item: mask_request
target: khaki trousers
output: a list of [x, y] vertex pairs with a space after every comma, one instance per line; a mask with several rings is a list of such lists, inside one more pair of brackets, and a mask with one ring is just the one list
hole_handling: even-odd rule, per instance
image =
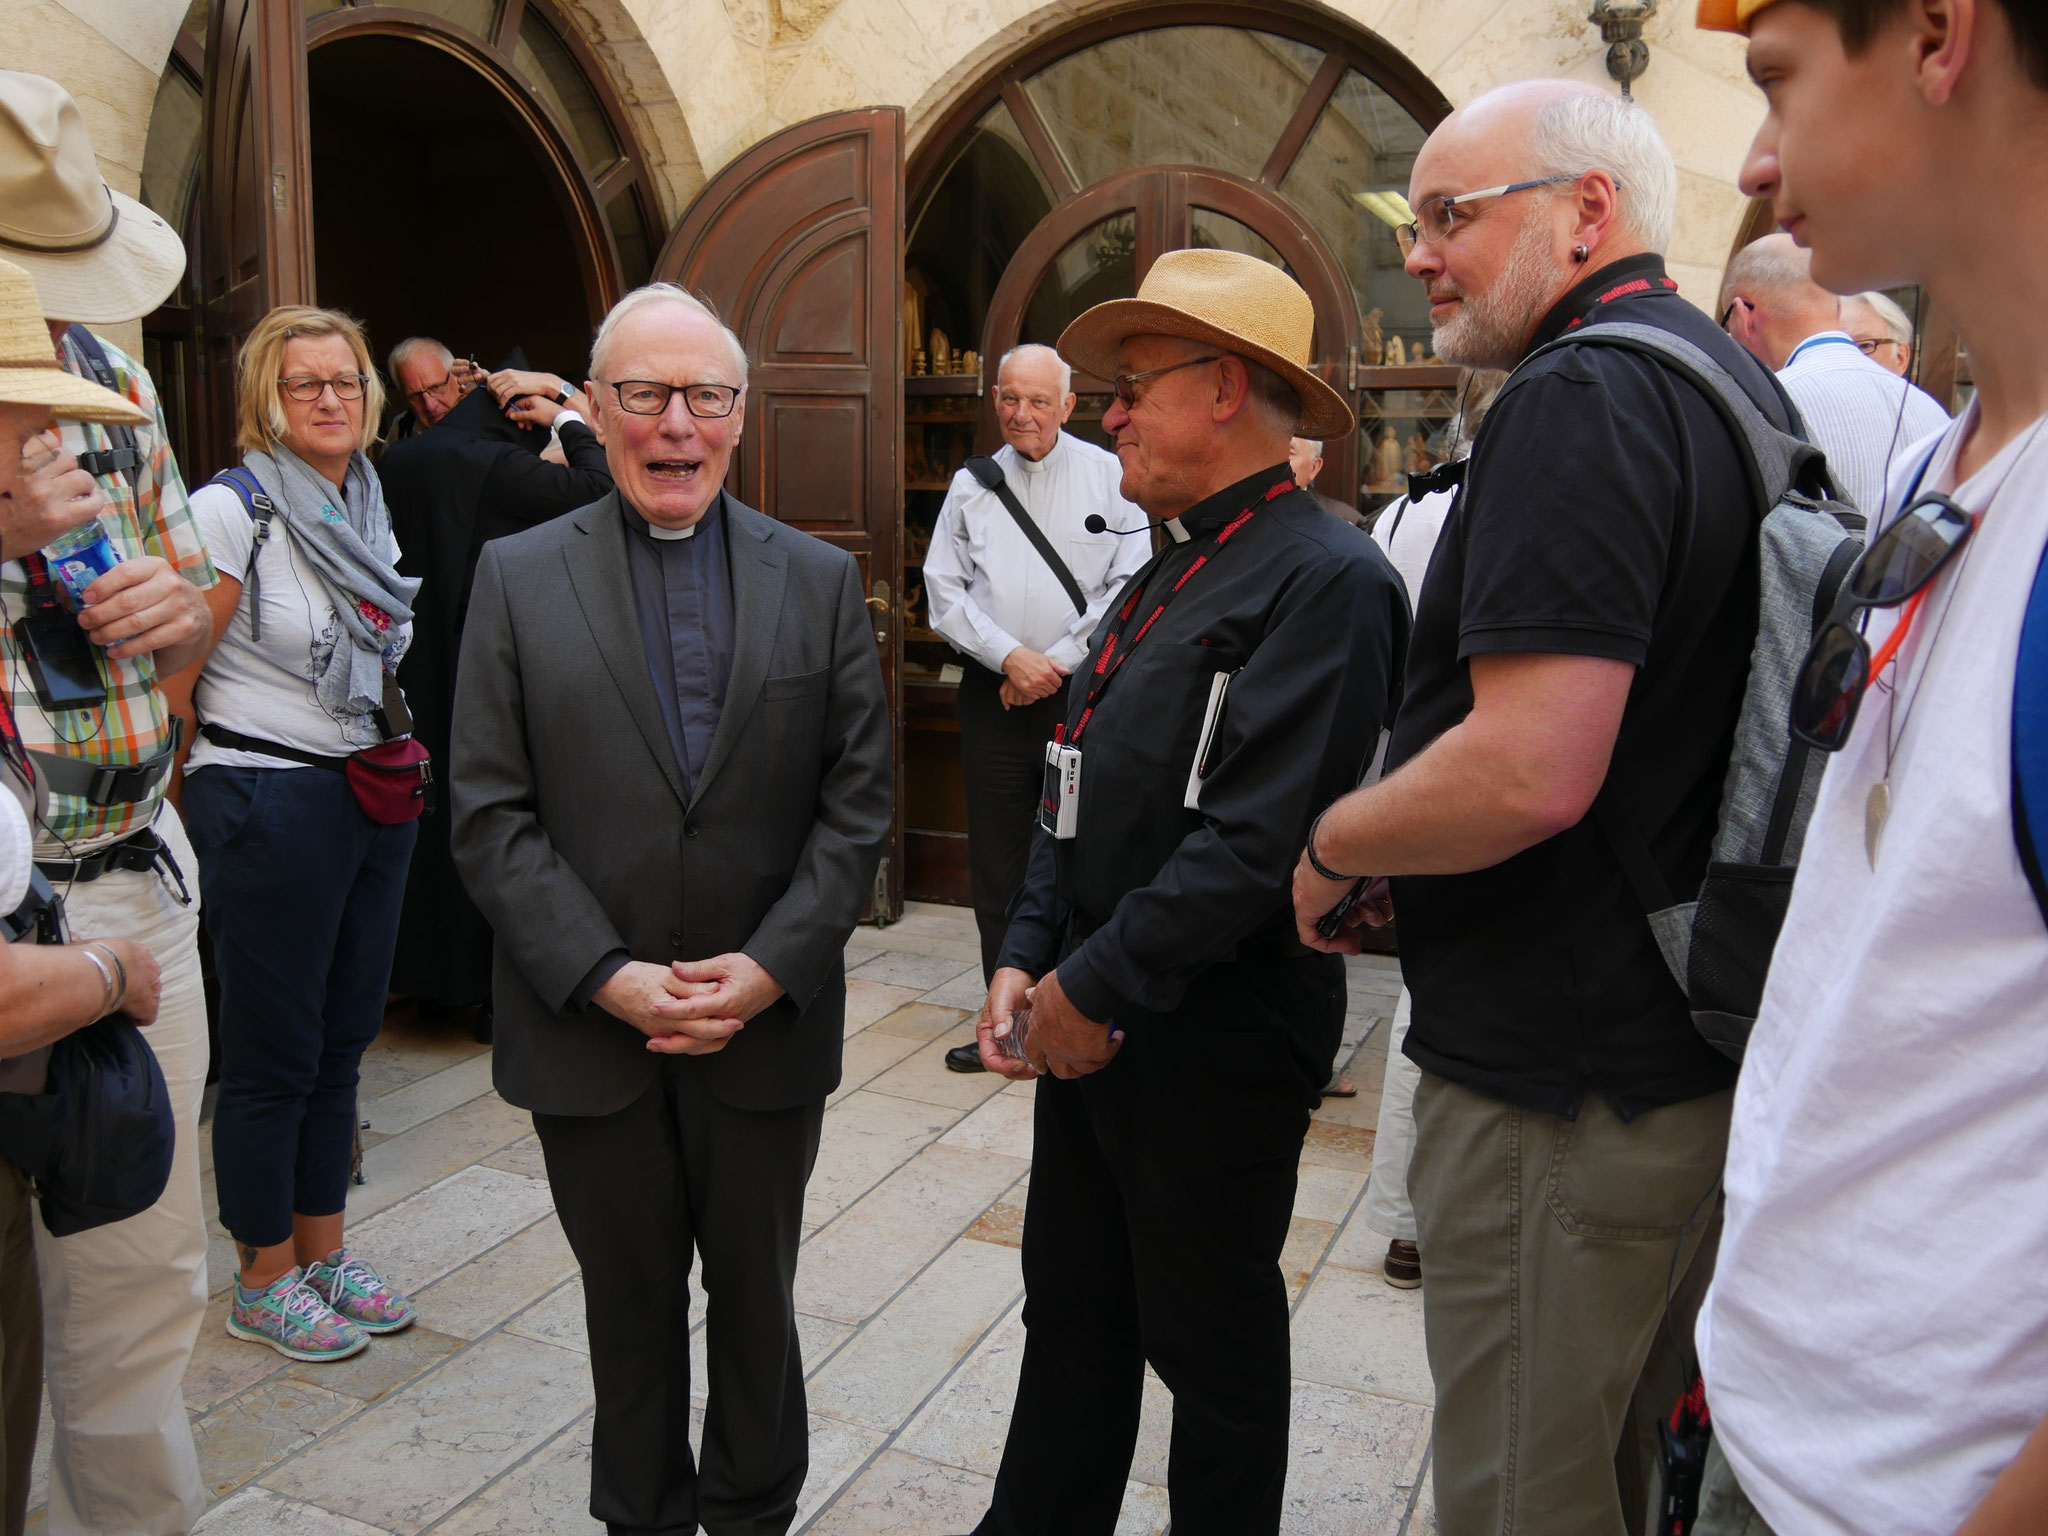
[[1623, 1536], [1642, 1512], [1623, 1510], [1615, 1459], [1631, 1398], [1662, 1320], [1666, 1286], [1674, 1267], [1682, 1279], [1700, 1244], [1709, 1195], [1722, 1169], [1733, 1090], [1642, 1114], [1626, 1124], [1603, 1098], [1590, 1098], [1575, 1121], [1521, 1110], [1425, 1073], [1415, 1097], [1416, 1141], [1408, 1182], [1428, 1274], [1424, 1291], [1426, 1345], [1436, 1392], [1433, 1474], [1441, 1536]]
[[0, 1159], [0, 1536], [22, 1536], [38, 1427], [42, 1382], [42, 1322], [32, 1231], [36, 1216], [27, 1180], [13, 1164]]
[[1741, 1488], [1718, 1443], [1710, 1445], [1703, 1476], [1698, 1515], [1693, 1527], [1693, 1536], [1775, 1536], [1773, 1530], [1755, 1510]]
[[47, 1382], [54, 1424], [47, 1530], [54, 1536], [184, 1536], [207, 1505], [181, 1387], [206, 1304], [206, 1238], [198, 1163], [198, 1121], [208, 1059], [206, 1012], [197, 949], [197, 864], [175, 809], [166, 802], [155, 824], [183, 871], [195, 905], [182, 907], [154, 872], [114, 872], [70, 890], [66, 908], [74, 937], [125, 937], [148, 946], [161, 968], [162, 993], [157, 1022], [142, 1031], [161, 1065], [173, 1105], [177, 1140], [170, 1182], [157, 1204], [136, 1217], [56, 1240], [37, 1220], [35, 1237], [44, 1303]]

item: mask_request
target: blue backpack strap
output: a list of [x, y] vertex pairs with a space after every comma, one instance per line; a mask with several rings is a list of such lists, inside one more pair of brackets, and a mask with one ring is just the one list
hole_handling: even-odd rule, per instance
[[244, 588], [250, 598], [251, 638], [257, 642], [261, 641], [260, 576], [259, 558], [270, 532], [275, 511], [274, 505], [253, 473], [243, 466], [232, 466], [217, 473], [209, 483], [227, 487], [235, 493], [256, 525], [248, 566], [244, 576]]
[[2037, 571], [2023, 623], [2016, 673], [2012, 733], [2014, 831], [2019, 855], [2044, 921], [2048, 921], [2048, 798], [2048, 554]]

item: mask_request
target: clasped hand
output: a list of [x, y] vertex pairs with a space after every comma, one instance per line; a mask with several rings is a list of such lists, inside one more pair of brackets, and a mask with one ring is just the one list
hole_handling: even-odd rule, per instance
[[1348, 895], [1356, 879], [1332, 881], [1315, 872], [1305, 849], [1294, 873], [1292, 892], [1298, 939], [1309, 948], [1325, 953], [1358, 954], [1362, 947], [1362, 927], [1383, 927], [1392, 920], [1393, 910], [1389, 884], [1384, 876], [1371, 879], [1333, 937], [1323, 937], [1316, 925]]
[[[1005, 968], [996, 972], [976, 1027], [979, 1055], [987, 1070], [1017, 1080], [1029, 1079], [1048, 1072], [1064, 1080], [1082, 1077], [1106, 1067], [1121, 1047], [1123, 1035], [1110, 1024], [1091, 1020], [1077, 1010], [1061, 988], [1056, 970], [1037, 981], [1021, 969]], [[1016, 1009], [1027, 1002], [1032, 1008], [1025, 1046], [1027, 1060], [1019, 1061], [1004, 1054], [999, 1042], [1008, 1035]]]
[[1005, 709], [1022, 707], [1049, 697], [1058, 690], [1067, 675], [1047, 655], [1019, 645], [1005, 657], [1003, 664], [1004, 681], [999, 690], [999, 699]]
[[598, 989], [592, 1001], [648, 1036], [647, 1048], [658, 1053], [704, 1055], [718, 1052], [753, 1017], [784, 995], [784, 989], [752, 958], [739, 951], [700, 961], [677, 962], [668, 967], [630, 960]]

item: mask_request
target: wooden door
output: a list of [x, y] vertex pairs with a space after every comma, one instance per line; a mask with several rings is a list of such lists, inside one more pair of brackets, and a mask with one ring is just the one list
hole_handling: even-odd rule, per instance
[[198, 310], [208, 403], [205, 440], [195, 445], [202, 461], [186, 471], [194, 485], [239, 457], [234, 448], [235, 353], [258, 319], [278, 304], [314, 302], [311, 193], [304, 54], [304, 0], [219, 0], [209, 20], [203, 99], [205, 131], [200, 197]]
[[751, 506], [851, 552], [858, 560], [883, 667], [891, 720], [896, 817], [875, 892], [874, 916], [886, 922], [901, 915], [902, 770], [900, 533], [901, 369], [899, 336], [903, 264], [903, 112], [895, 107], [839, 112], [799, 123], [760, 143], [712, 179], [678, 224], [655, 263], [656, 278], [679, 283], [708, 302], [741, 338], [750, 360], [747, 424], [727, 478], [730, 491]]

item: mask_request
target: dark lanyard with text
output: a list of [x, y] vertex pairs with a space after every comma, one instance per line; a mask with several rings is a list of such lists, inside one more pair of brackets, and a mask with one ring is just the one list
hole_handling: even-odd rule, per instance
[[1095, 666], [1093, 679], [1071, 737], [1066, 736], [1064, 724], [1055, 728], [1054, 743], [1077, 746], [1107, 686], [1174, 599], [1227, 542], [1253, 519], [1260, 505], [1294, 489], [1293, 480], [1284, 478], [1266, 491], [1263, 496], [1218, 531], [1215, 537], [1215, 548], [1197, 557], [1146, 617], [1126, 647], [1123, 643], [1123, 634], [1145, 594], [1145, 586], [1138, 586], [1124, 603], [1113, 622]]

